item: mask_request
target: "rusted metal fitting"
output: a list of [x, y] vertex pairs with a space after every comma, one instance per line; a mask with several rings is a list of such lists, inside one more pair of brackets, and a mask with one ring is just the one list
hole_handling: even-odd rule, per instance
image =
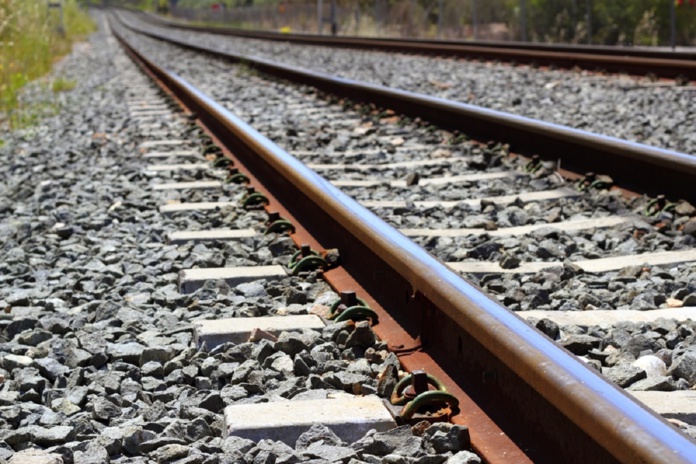
[[[213, 163], [213, 167], [216, 168], [229, 168], [229, 167], [234, 165], [233, 161], [230, 159], [224, 156], [221, 155], [217, 157]], [[208, 149], [205, 150], [208, 151]]]
[[280, 213], [276, 212], [278, 211], [268, 212], [268, 219], [266, 223], [266, 225], [268, 225], [280, 219], [281, 219]]
[[266, 228], [264, 234], [277, 233], [294, 233], [296, 229], [294, 225], [289, 221], [281, 217], [278, 212], [269, 212], [268, 219], [265, 224]]
[[[203, 154], [204, 156], [210, 154], [216, 154], [220, 156], [221, 157], [225, 157], [222, 153], [222, 149], [211, 140], [205, 142], [203, 150]], [[230, 159], [228, 158], [224, 158], [228, 160]]]
[[583, 179], [578, 180], [577, 185], [578, 190], [583, 191], [594, 189], [609, 189], [614, 183], [613, 179], [607, 175], [598, 175], [593, 172], [587, 172]]
[[251, 181], [247, 176], [239, 171], [239, 169], [230, 165], [229, 168], [229, 173], [226, 179], [225, 178], [225, 183], [247, 184]]
[[431, 422], [447, 421], [458, 409], [459, 402], [457, 398], [447, 392], [446, 388], [438, 379], [422, 370], [418, 370], [411, 373], [399, 381], [395, 387], [390, 400], [392, 405], [403, 406], [398, 413], [397, 420], [401, 423], [414, 423], [424, 420]]
[[255, 191], [255, 187], [247, 187], [247, 191], [245, 196], [241, 200], [242, 206], [246, 209], [259, 209], [264, 207], [262, 206], [268, 205], [269, 201], [267, 197], [261, 193]]
[[538, 171], [543, 165], [541, 161], [541, 157], [537, 154], [536, 154], [531, 157], [531, 158], [527, 164], [525, 165], [524, 169], [526, 172], [530, 172], [532, 173]]
[[298, 251], [293, 254], [288, 263], [288, 268], [292, 270], [292, 275], [297, 275], [301, 273], [319, 269], [325, 270], [329, 267], [327, 262], [322, 258], [318, 252], [311, 250], [310, 245], [303, 244]]
[[648, 215], [656, 215], [662, 212], [667, 212], [672, 210], [676, 207], [676, 203], [670, 202], [667, 199], [665, 195], [659, 195], [654, 198], [650, 200], [646, 206], [645, 213]]
[[373, 311], [365, 301], [357, 297], [355, 291], [342, 291], [339, 300], [337, 300], [330, 306], [328, 319], [337, 322], [350, 320], [355, 321], [369, 320], [372, 325], [378, 324], [378, 317], [377, 313]]
[[411, 400], [415, 398], [419, 395], [429, 390], [428, 378], [425, 370], [416, 370], [411, 373], [411, 384], [406, 387], [403, 392], [403, 396], [408, 399]]
[[353, 291], [342, 291], [340, 295], [340, 299], [341, 305], [344, 305], [346, 307], [354, 306], [358, 304], [358, 299], [356, 293]]

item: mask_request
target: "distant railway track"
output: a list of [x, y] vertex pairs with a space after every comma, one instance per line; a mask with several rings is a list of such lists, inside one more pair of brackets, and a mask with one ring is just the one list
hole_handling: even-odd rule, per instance
[[[188, 109], [225, 150], [225, 154], [277, 211], [297, 225], [293, 240], [320, 250], [339, 249], [342, 266], [324, 275], [336, 290], [361, 289], [380, 319], [374, 330], [401, 355], [402, 365], [410, 369], [425, 367], [437, 374], [460, 400], [461, 412], [454, 420], [470, 426], [473, 446], [487, 462], [520, 462], [526, 459], [541, 462], [692, 462], [695, 448], [692, 442], [521, 320], [345, 195], [189, 83], [155, 62], [119, 29], [118, 37], [137, 62]], [[688, 183], [694, 176], [696, 162], [689, 156], [413, 94], [306, 72], [262, 60], [224, 54], [180, 41], [171, 42], [193, 50], [244, 63], [270, 75], [316, 87], [322, 91], [424, 119], [444, 128], [462, 130], [479, 140], [507, 141], [515, 152], [538, 153], [555, 161], [560, 153], [563, 168], [610, 173], [618, 185], [695, 201]], [[453, 199], [453, 206], [471, 204], [488, 205], [542, 201], [519, 177], [528, 177], [540, 169], [556, 169], [538, 162], [500, 161], [490, 146], [465, 159], [439, 160], [431, 156], [408, 156], [418, 151], [451, 150], [448, 146], [433, 142], [427, 147], [406, 149], [400, 160], [369, 162], [369, 154], [338, 151], [332, 154], [298, 148], [294, 154], [327, 174], [336, 187], [369, 189], [356, 195], [363, 203], [380, 196], [383, 201], [373, 201], [371, 208], [438, 208], [439, 200], [429, 202], [411, 198], [411, 191], [385, 198], [380, 187], [400, 189], [408, 187], [435, 185], [465, 182], [467, 186], [489, 178], [497, 191], [513, 190], [506, 200], [504, 195]], [[533, 264], [528, 272], [522, 262], [509, 268], [483, 260], [476, 264], [466, 260], [461, 271], [472, 275], [535, 272], [559, 266], [554, 260]], [[617, 265], [600, 259], [575, 264], [590, 274], [613, 271], [643, 261], [637, 256]], [[340, 122], [339, 114], [300, 101], [293, 103], [304, 119], [315, 112], [320, 120]], [[693, 261], [685, 250], [680, 257], [669, 253], [643, 259], [656, 265]], [[266, 109], [254, 116], [265, 131], [274, 131], [276, 121]], [[366, 123], [357, 135], [370, 133], [374, 118], [347, 120], [345, 130], [351, 131], [362, 122]], [[551, 201], [579, 195], [562, 188], [544, 193]], [[378, 145], [377, 154], [400, 152], [403, 142], [391, 137], [391, 149]], [[393, 177], [389, 182], [363, 176], [364, 172], [377, 173], [387, 169]], [[514, 231], [489, 227], [489, 235], [523, 234], [531, 231]], [[412, 230], [403, 233], [414, 236], [442, 235], [448, 232]], [[591, 221], [589, 225], [558, 223], [559, 228], [606, 227]], [[603, 190], [602, 177], [587, 177], [585, 182]], [[451, 178], [437, 181], [437, 170], [444, 166]], [[427, 173], [434, 166], [432, 180], [429, 175], [404, 177], [415, 170]], [[167, 40], [163, 35], [137, 30], [156, 39]], [[463, 236], [479, 235], [480, 231], [457, 231]], [[346, 163], [344, 158], [356, 155], [356, 163]], [[303, 129], [288, 127], [288, 134]], [[564, 172], [575, 179], [579, 173]]]
[[381, 51], [431, 55], [506, 62], [565, 68], [577, 68], [597, 71], [696, 80], [696, 52], [660, 50], [645, 48], [533, 43], [518, 42], [452, 41], [429, 39], [405, 39], [284, 33], [188, 24], [182, 21], [169, 20], [150, 14], [142, 14], [143, 19], [157, 25], [184, 30], [247, 38], [340, 48], [351, 48]]

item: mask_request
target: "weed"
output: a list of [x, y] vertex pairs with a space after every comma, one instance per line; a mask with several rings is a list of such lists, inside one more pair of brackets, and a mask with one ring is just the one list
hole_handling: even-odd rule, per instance
[[258, 76], [258, 70], [250, 63], [246, 60], [242, 59], [237, 63], [236, 69], [237, 67], [236, 74], [239, 76], [246, 76], [251, 77]]
[[53, 80], [51, 88], [54, 93], [57, 93], [72, 90], [78, 84], [75, 80], [63, 78], [64, 77], [59, 77]]

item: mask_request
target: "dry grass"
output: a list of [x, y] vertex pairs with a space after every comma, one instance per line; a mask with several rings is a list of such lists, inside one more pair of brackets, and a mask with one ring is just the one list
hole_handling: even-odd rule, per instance
[[[96, 30], [94, 25], [86, 12], [78, 7], [76, 0], [63, 0], [64, 29], [61, 29], [60, 8], [49, 8], [47, 0], [0, 0], [0, 118], [14, 126], [20, 121], [13, 116], [20, 103], [18, 99], [19, 89], [31, 81], [49, 72], [54, 62], [69, 52], [73, 42]], [[56, 91], [68, 90], [69, 82], [60, 82]]]

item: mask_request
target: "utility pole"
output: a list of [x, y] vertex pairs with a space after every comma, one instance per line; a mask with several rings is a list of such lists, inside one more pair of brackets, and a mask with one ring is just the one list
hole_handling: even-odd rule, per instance
[[443, 32], [443, 20], [444, 0], [439, 0], [438, 5], [438, 31], [437, 33], [439, 38], [442, 38]]
[[62, 36], [65, 37], [66, 33], [65, 25], [64, 12], [64, 7], [63, 0], [49, 0], [48, 5], [49, 9], [58, 9], [58, 24], [56, 27], [57, 32]]
[[526, 0], [520, 0], [520, 7], [521, 41], [527, 41], [527, 37], [526, 10]]
[[333, 36], [337, 35], [337, 29], [336, 8], [336, 0], [331, 0], [331, 9], [330, 13], [331, 17], [331, 32]]
[[475, 41], [478, 37], [478, 19], [477, 4], [477, 0], [472, 0], [471, 6], [472, 10], [472, 27], [473, 37]]
[[670, 0], [670, 12], [671, 32], [671, 36], [670, 38], [672, 50], [674, 51], [676, 46], [676, 5], [674, 0]]
[[408, 35], [412, 37], [415, 36], [415, 23], [416, 25], [415, 16], [415, 0], [410, 0], [409, 7], [409, 26]]
[[318, 34], [321, 35], [323, 31], [323, 0], [317, 0], [317, 14], [318, 30]]
[[588, 44], [592, 45], [592, 0], [586, 0], [586, 18], [587, 26]]

